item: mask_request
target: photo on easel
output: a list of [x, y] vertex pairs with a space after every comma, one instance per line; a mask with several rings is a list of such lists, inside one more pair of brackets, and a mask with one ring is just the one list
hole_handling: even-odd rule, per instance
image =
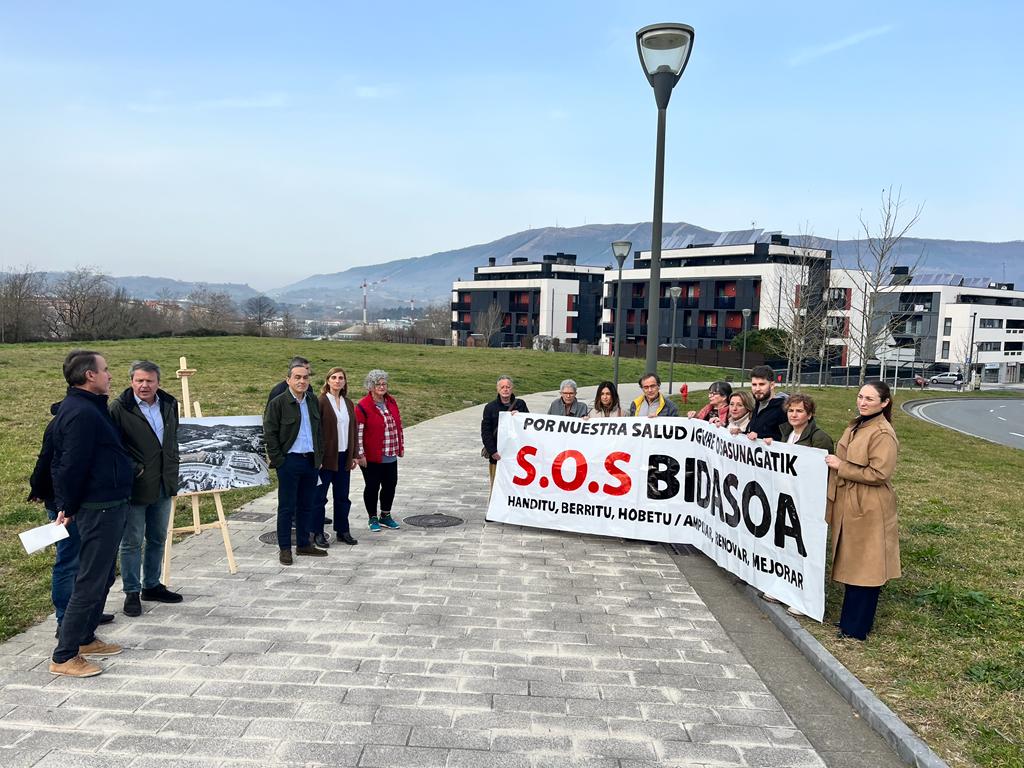
[[210, 492], [269, 485], [271, 482], [261, 416], [181, 418], [178, 434], [180, 459], [179, 478], [179, 494]]

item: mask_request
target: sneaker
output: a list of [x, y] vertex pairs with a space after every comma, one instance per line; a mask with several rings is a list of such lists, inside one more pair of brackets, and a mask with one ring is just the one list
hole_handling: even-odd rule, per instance
[[51, 660], [49, 667], [50, 674], [81, 678], [99, 675], [103, 671], [101, 667], [87, 660], [80, 655], [78, 655], [62, 663], [58, 663]]
[[377, 517], [371, 517], [368, 522], [368, 526], [369, 530], [374, 532], [378, 532], [382, 530], [381, 526], [380, 521]]
[[140, 616], [142, 611], [139, 592], [130, 592], [125, 595], [123, 611], [126, 616], [132, 617], [136, 617]]
[[183, 596], [170, 590], [165, 585], [159, 583], [154, 588], [144, 588], [141, 593], [141, 599], [148, 601], [153, 601], [165, 603], [179, 603], [183, 601]]
[[380, 523], [381, 525], [394, 530], [401, 528], [399, 524], [390, 514], [386, 515], [382, 515], [380, 518]]
[[320, 557], [325, 557], [329, 554], [327, 551], [308, 544], [306, 547], [296, 547], [295, 551], [296, 555]]
[[293, 558], [291, 548], [287, 549], [281, 549], [279, 553], [279, 562], [283, 565], [287, 565], [289, 566], [293, 564]]
[[121, 646], [114, 644], [105, 642], [96, 637], [93, 641], [86, 645], [80, 645], [79, 650], [79, 656], [91, 655], [96, 656], [112, 656], [120, 654], [123, 650]]

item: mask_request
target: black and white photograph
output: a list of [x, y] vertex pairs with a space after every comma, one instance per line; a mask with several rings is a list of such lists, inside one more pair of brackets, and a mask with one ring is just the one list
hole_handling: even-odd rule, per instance
[[269, 485], [270, 477], [261, 416], [248, 416], [187, 418], [181, 420], [178, 432], [180, 458], [179, 481], [179, 494], [218, 491]]

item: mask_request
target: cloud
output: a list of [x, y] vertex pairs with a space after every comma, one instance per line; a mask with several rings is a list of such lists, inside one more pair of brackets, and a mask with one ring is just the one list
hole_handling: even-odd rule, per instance
[[872, 38], [887, 34], [894, 29], [894, 25], [885, 25], [850, 35], [842, 39], [818, 46], [803, 49], [796, 52], [789, 60], [789, 67], [798, 67], [820, 58], [857, 45]]
[[152, 95], [145, 101], [131, 103], [127, 106], [130, 111], [151, 114], [188, 111], [264, 110], [284, 108], [289, 102], [288, 94], [281, 92], [268, 92], [249, 96], [232, 96], [182, 102], [169, 101], [161, 94]]
[[382, 100], [390, 98], [397, 93], [397, 89], [389, 85], [361, 85], [355, 87], [354, 92], [357, 98], [363, 100]]

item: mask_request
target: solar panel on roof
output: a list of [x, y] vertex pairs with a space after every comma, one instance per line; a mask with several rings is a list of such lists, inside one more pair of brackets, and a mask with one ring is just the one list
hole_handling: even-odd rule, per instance
[[749, 229], [743, 230], [728, 231], [721, 233], [714, 244], [715, 246], [734, 245], [739, 245], [757, 242], [757, 238], [763, 233], [764, 229]]
[[968, 287], [972, 287], [985, 288], [989, 287], [992, 282], [989, 277], [973, 277], [964, 279], [963, 286]]

